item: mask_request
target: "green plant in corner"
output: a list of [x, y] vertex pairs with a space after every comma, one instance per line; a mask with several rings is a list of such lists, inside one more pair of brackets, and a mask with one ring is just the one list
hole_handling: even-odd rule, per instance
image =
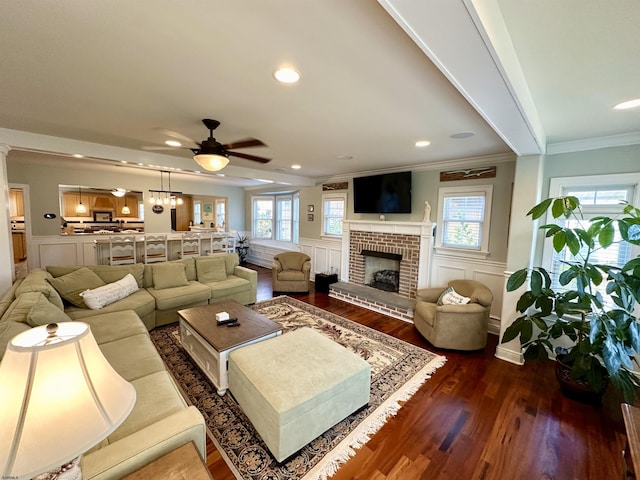
[[567, 248], [571, 255], [561, 262], [562, 270], [558, 278], [558, 286], [554, 288], [551, 274], [543, 267], [515, 271], [507, 281], [507, 291], [516, 291], [529, 279], [529, 289], [520, 296], [516, 309], [522, 314], [504, 332], [502, 344], [519, 337], [526, 359], [548, 359], [550, 352], [554, 351], [554, 341], [566, 335], [572, 345], [567, 348], [556, 348], [557, 353], [563, 354], [562, 362], [571, 367], [571, 378], [586, 382], [595, 392], [603, 390], [608, 378], [615, 387], [621, 391], [626, 401], [633, 401], [640, 385], [640, 378], [633, 371], [634, 356], [640, 352], [640, 324], [637, 314], [640, 301], [640, 257], [633, 258], [623, 265], [596, 263], [597, 252], [615, 245], [619, 247], [640, 245], [640, 210], [627, 203], [622, 204], [619, 213], [612, 217], [600, 216], [585, 219], [578, 198], [571, 196], [546, 199], [528, 211], [534, 221], [549, 211], [555, 222], [539, 227], [552, 242], [554, 250], [559, 253]]

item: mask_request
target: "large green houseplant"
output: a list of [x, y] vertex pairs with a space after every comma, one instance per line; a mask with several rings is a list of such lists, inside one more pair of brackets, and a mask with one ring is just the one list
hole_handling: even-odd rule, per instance
[[[517, 291], [529, 277], [528, 289], [519, 298], [516, 309], [522, 314], [505, 331], [502, 339], [503, 343], [519, 338], [526, 359], [548, 359], [551, 352], [563, 353], [563, 363], [571, 367], [571, 378], [587, 383], [595, 391], [601, 391], [608, 380], [622, 392], [626, 401], [632, 401], [640, 384], [640, 379], [633, 371], [634, 357], [640, 350], [640, 323], [637, 316], [640, 299], [640, 257], [633, 258], [623, 266], [595, 263], [596, 252], [616, 244], [640, 245], [640, 210], [629, 204], [622, 204], [619, 213], [613, 217], [599, 216], [585, 219], [578, 198], [571, 196], [545, 199], [527, 213], [535, 220], [550, 212], [554, 222], [539, 227], [552, 240], [554, 251], [560, 252], [567, 248], [571, 254], [568, 260], [563, 260], [557, 287], [553, 287], [551, 274], [544, 267], [524, 268], [513, 273], [507, 281], [507, 291]], [[567, 347], [557, 347], [557, 340], [562, 337]]]

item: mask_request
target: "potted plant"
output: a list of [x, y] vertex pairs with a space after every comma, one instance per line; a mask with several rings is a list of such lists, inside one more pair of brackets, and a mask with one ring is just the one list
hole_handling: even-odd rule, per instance
[[[573, 196], [546, 199], [528, 211], [534, 221], [549, 211], [555, 222], [540, 226], [547, 238], [552, 238], [553, 248], [558, 253], [567, 248], [571, 255], [568, 260], [561, 260], [562, 269], [555, 286], [552, 281], [552, 276], [544, 267], [525, 268], [514, 272], [507, 281], [507, 291], [516, 291], [529, 278], [528, 290], [520, 296], [516, 309], [522, 314], [504, 332], [502, 344], [519, 337], [526, 359], [548, 359], [551, 352], [556, 351], [557, 366], [566, 365], [570, 370], [563, 380], [576, 380], [578, 390], [588, 387], [598, 396], [609, 381], [621, 391], [626, 402], [633, 401], [640, 383], [640, 378], [633, 373], [634, 357], [640, 350], [640, 323], [637, 316], [640, 299], [640, 258], [634, 258], [623, 265], [596, 263], [594, 256], [599, 250], [619, 246], [640, 245], [640, 210], [627, 203], [622, 204], [619, 213], [613, 217], [601, 216], [585, 219], [578, 199]], [[557, 346], [559, 341], [565, 341], [565, 346]], [[564, 393], [571, 391], [563, 388]]]
[[237, 236], [236, 252], [238, 253], [239, 259], [240, 264], [242, 265], [246, 264], [246, 259], [248, 252], [249, 247], [248, 244], [248, 239], [245, 235], [238, 233]]

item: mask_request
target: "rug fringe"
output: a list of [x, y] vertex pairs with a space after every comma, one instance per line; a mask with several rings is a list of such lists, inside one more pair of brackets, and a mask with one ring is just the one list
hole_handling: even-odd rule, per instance
[[357, 450], [366, 444], [371, 438], [376, 433], [382, 428], [389, 418], [396, 415], [402, 406], [400, 402], [407, 402], [431, 376], [435, 371], [446, 363], [446, 357], [438, 356], [431, 361], [399, 390], [393, 394], [371, 414], [362, 424], [357, 427], [328, 455], [304, 476], [301, 480], [326, 480], [332, 476], [347, 462], [355, 455]]

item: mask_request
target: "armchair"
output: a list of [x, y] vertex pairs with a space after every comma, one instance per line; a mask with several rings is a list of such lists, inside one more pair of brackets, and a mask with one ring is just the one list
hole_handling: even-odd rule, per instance
[[274, 256], [272, 267], [272, 284], [274, 292], [308, 292], [309, 288], [311, 264], [311, 260], [309, 256], [300, 252], [283, 252]]
[[[414, 323], [418, 331], [433, 345], [438, 348], [458, 350], [478, 350], [484, 348], [487, 340], [489, 315], [493, 296], [489, 288], [479, 282], [472, 280], [454, 280], [449, 282], [448, 287], [430, 288], [417, 290], [414, 317]], [[453, 288], [456, 293], [470, 299], [467, 304], [438, 304], [438, 300], [444, 291], [449, 287]]]

